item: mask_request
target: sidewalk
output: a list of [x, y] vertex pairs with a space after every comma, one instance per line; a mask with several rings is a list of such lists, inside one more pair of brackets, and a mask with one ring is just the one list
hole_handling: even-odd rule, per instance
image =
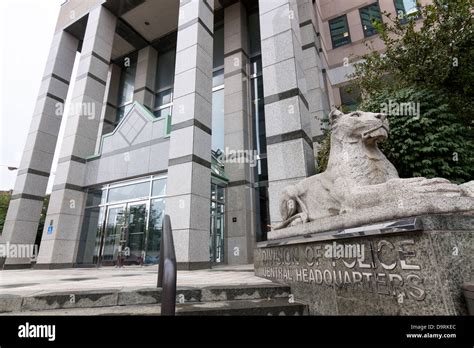
[[[108, 267], [83, 269], [79, 268], [55, 270], [14, 270], [0, 271], [0, 295], [14, 295], [27, 296], [58, 292], [96, 290], [117, 290], [141, 288], [151, 288], [156, 287], [157, 279], [157, 265], [152, 266], [132, 266], [121, 268]], [[273, 284], [271, 281], [254, 276], [253, 265], [244, 265], [242, 266], [221, 266], [211, 269], [191, 271], [178, 271], [177, 282], [178, 287], [185, 288], [185, 287], [194, 288], [214, 286], [255, 285]]]

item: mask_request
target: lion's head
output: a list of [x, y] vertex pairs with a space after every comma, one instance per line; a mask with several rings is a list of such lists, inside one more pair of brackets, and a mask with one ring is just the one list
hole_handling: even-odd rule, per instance
[[389, 132], [389, 126], [386, 114], [361, 111], [356, 111], [345, 114], [337, 109], [332, 111], [329, 116], [329, 120], [333, 136], [342, 141], [351, 142], [357, 142], [362, 141], [367, 144], [375, 144], [377, 141], [387, 139]]

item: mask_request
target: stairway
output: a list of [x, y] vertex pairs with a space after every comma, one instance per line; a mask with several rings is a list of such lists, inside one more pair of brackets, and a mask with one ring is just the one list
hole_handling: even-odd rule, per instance
[[[160, 315], [161, 288], [136, 288], [134, 289], [81, 291], [73, 293], [50, 293], [24, 297], [16, 296], [0, 296], [0, 314], [5, 315]], [[304, 315], [307, 311], [306, 306], [296, 302], [290, 303], [290, 287], [274, 284], [256, 285], [218, 286], [200, 288], [184, 287], [177, 289], [177, 296], [176, 315], [261, 315], [267, 316], [286, 315]]]

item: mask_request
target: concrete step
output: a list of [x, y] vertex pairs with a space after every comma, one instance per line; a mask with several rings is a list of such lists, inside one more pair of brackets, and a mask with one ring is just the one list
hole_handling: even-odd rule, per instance
[[[306, 306], [298, 303], [289, 303], [288, 299], [282, 298], [276, 299], [231, 300], [225, 301], [201, 302], [177, 304], [175, 313], [179, 316], [250, 316], [255, 315], [262, 316], [293, 316], [304, 315], [308, 312]], [[86, 308], [76, 308], [35, 311], [26, 311], [15, 313], [8, 313], [4, 315], [31, 315], [54, 316], [60, 315], [65, 316], [73, 316], [128, 315], [151, 316], [160, 315], [162, 307], [158, 304], [149, 304], [147, 305], [133, 305], [106, 307]]]
[[[30, 296], [0, 295], [0, 313], [15, 312], [44, 311], [61, 309], [90, 308], [143, 305], [148, 304], [160, 304], [162, 289], [158, 288], [126, 288], [122, 289], [60, 292], [43, 293]], [[281, 299], [287, 301], [290, 291], [289, 287], [276, 284], [255, 285], [223, 286], [219, 286], [196, 288], [177, 288], [177, 304], [183, 305], [197, 303], [209, 303], [221, 301], [256, 300]]]

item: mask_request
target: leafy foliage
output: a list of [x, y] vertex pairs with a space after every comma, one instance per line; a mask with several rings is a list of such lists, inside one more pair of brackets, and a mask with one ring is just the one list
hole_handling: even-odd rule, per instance
[[474, 176], [474, 143], [472, 138], [466, 134], [466, 128], [458, 117], [451, 110], [446, 96], [439, 92], [435, 92], [428, 89], [416, 89], [412, 87], [407, 87], [394, 92], [385, 90], [373, 95], [361, 105], [361, 109], [380, 113], [380, 105], [389, 102], [400, 104], [414, 101], [420, 104], [420, 116], [389, 115], [390, 131], [389, 139], [381, 144], [381, 149], [395, 166], [401, 177], [414, 177], [418, 176], [431, 177], [443, 177], [459, 183], [471, 180]]
[[0, 234], [2, 233], [4, 224], [5, 222], [7, 211], [11, 196], [11, 192], [3, 192], [1, 193], [0, 194]]
[[355, 83], [361, 90], [363, 95], [369, 97], [381, 89], [390, 89], [394, 90], [405, 87], [428, 88], [441, 91], [449, 97], [449, 105], [467, 125], [472, 125], [472, 110], [474, 106], [474, 71], [472, 67], [472, 58], [474, 54], [474, 22], [472, 16], [474, 0], [436, 0], [431, 4], [421, 7], [418, 16], [407, 18], [403, 21], [389, 13], [383, 12], [384, 20], [374, 24], [386, 48], [383, 54], [374, 50], [370, 41], [366, 43], [371, 52], [362, 57], [363, 61], [355, 65], [355, 73], [351, 76], [355, 79]]
[[384, 18], [383, 23], [374, 23], [386, 48], [383, 53], [374, 50], [371, 42], [365, 43], [370, 51], [360, 63], [355, 64], [354, 83], [361, 91], [364, 101], [359, 108], [369, 111], [381, 112], [381, 103], [396, 102], [420, 103], [420, 118], [407, 116], [390, 116], [391, 134], [389, 140], [380, 147], [397, 168], [401, 177], [423, 176], [430, 177], [439, 176], [458, 182], [472, 180], [474, 175], [473, 143], [474, 139], [473, 130], [474, 90], [473, 86], [474, 74], [471, 61], [474, 54], [474, 24], [472, 13], [474, 0], [434, 0], [431, 4], [421, 7], [416, 15], [401, 19], [388, 13], [383, 13]]
[[330, 138], [331, 134], [329, 130], [326, 130], [324, 137], [320, 144], [320, 147], [317, 154], [317, 172], [320, 173], [324, 172], [326, 170], [329, 158], [330, 150]]

